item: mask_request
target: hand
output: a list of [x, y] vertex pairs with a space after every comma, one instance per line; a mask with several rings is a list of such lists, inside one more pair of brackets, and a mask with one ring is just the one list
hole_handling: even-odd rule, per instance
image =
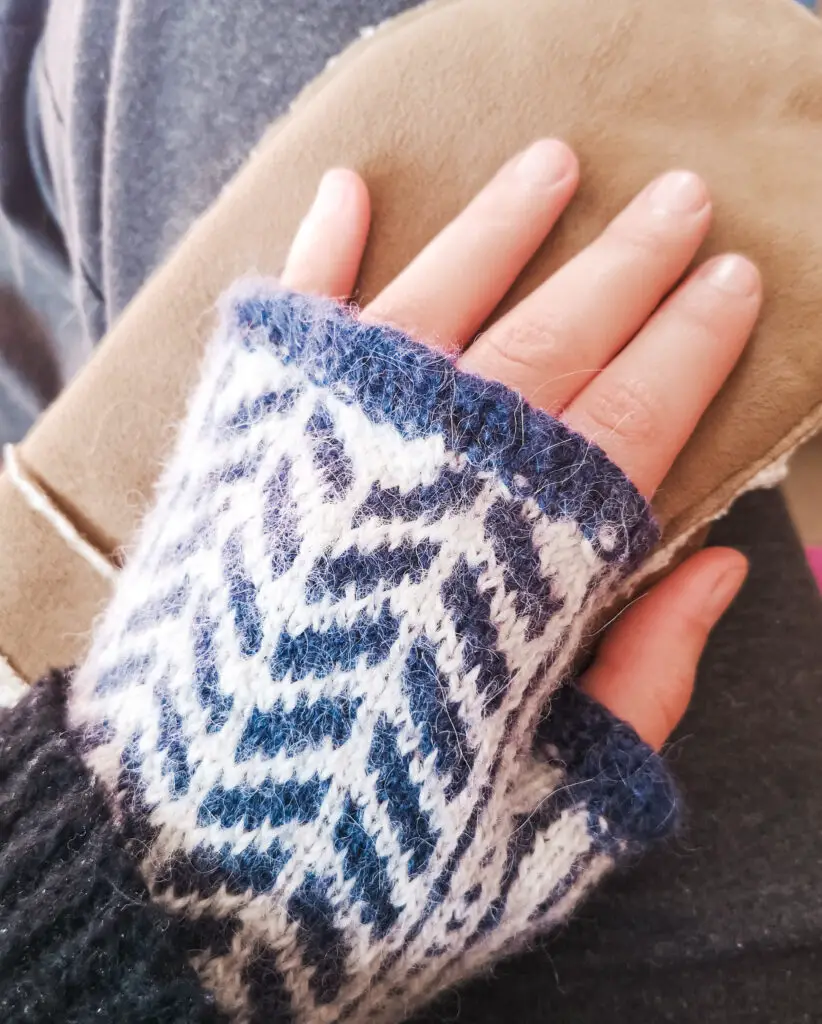
[[[451, 353], [462, 369], [505, 383], [600, 446], [648, 498], [652, 496], [745, 346], [761, 305], [761, 282], [756, 268], [742, 256], [730, 254], [711, 259], [681, 280], [708, 231], [712, 209], [705, 184], [694, 174], [678, 170], [653, 181], [607, 228], [601, 236], [483, 334], [481, 328], [568, 205], [580, 177], [572, 150], [558, 140], [540, 140], [508, 162], [477, 196], [363, 312], [364, 319], [394, 324], [425, 343]], [[741, 587], [748, 567], [742, 555], [730, 549], [709, 548], [690, 558], [622, 615], [607, 635], [583, 681], [584, 688], [657, 748], [665, 742], [687, 708], [699, 659], [709, 632]], [[370, 211], [367, 187], [355, 172], [333, 169], [324, 177], [317, 196], [294, 241], [281, 280], [290, 289], [346, 299], [354, 288], [369, 228]]]

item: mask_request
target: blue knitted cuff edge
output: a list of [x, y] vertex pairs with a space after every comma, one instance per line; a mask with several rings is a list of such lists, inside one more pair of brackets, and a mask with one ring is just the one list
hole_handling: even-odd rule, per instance
[[676, 785], [662, 757], [640, 738], [634, 729], [572, 683], [566, 683], [553, 695], [545, 716], [539, 724], [535, 740], [535, 752], [539, 757], [561, 762], [569, 779], [558, 797], [569, 807], [583, 805], [588, 808], [592, 832], [600, 831], [598, 824], [603, 818], [607, 827], [602, 835], [603, 841], [614, 840], [641, 847], [665, 838], [675, 830], [680, 816], [680, 799]]
[[[332, 301], [283, 291], [275, 280], [240, 279], [222, 298], [222, 335], [231, 343], [238, 333], [248, 348], [269, 347], [286, 363], [296, 363], [316, 386], [332, 387], [340, 398], [357, 403], [373, 422], [389, 422], [407, 438], [441, 434], [449, 449], [464, 454], [477, 470], [494, 472], [517, 497], [532, 497], [550, 518], [573, 518], [607, 561], [621, 563], [626, 573], [636, 567], [658, 541], [660, 533], [649, 504], [619, 468], [597, 446], [546, 413], [527, 404], [520, 395], [504, 385], [458, 370], [452, 361], [392, 327], [361, 322], [354, 310]], [[615, 534], [607, 551], [600, 550], [598, 533], [605, 522]]]

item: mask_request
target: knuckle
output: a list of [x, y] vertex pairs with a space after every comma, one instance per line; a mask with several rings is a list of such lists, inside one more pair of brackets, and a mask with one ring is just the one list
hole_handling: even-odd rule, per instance
[[575, 332], [568, 321], [554, 313], [540, 314], [539, 319], [513, 319], [511, 323], [489, 331], [481, 340], [489, 360], [498, 366], [516, 369], [520, 374], [524, 371], [531, 374], [553, 361], [561, 354], [573, 349]]
[[691, 294], [694, 290], [683, 286], [672, 300], [671, 309], [675, 316], [679, 333], [689, 339], [689, 346], [707, 347], [722, 339], [722, 330], [717, 324], [715, 307], [703, 301], [703, 297], [697, 294]]
[[660, 230], [660, 226], [650, 219], [635, 217], [616, 218], [605, 230], [602, 237], [603, 242], [615, 250], [615, 255], [622, 259], [646, 261], [650, 258], [670, 257], [671, 239], [670, 234]]
[[634, 378], [627, 378], [596, 390], [586, 410], [587, 417], [597, 431], [622, 440], [632, 445], [651, 445], [658, 434], [662, 418], [659, 398], [644, 381]]

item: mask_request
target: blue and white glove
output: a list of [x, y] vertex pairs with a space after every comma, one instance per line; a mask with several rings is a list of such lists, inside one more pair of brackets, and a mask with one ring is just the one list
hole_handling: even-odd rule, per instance
[[582, 895], [619, 859], [667, 832], [675, 818], [675, 792], [660, 760], [636, 735], [564, 680], [592, 617], [656, 541], [657, 531], [645, 500], [599, 449], [500, 385], [459, 372], [447, 359], [387, 328], [365, 324], [338, 305], [248, 282], [226, 301], [223, 320], [158, 495], [70, 696], [71, 722], [85, 733], [87, 762], [104, 784], [156, 902], [189, 922], [191, 960], [223, 1009], [236, 1021], [398, 1021], [419, 1004], [568, 916]]

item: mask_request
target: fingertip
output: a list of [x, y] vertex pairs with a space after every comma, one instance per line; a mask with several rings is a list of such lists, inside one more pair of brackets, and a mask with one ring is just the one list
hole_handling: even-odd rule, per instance
[[517, 179], [530, 186], [555, 188], [560, 185], [567, 186], [577, 182], [579, 175], [579, 164], [574, 151], [561, 138], [539, 138], [513, 158], [512, 169]]
[[712, 553], [712, 564], [707, 569], [701, 582], [701, 588], [704, 594], [703, 610], [707, 628], [711, 629], [723, 615], [740, 591], [749, 571], [749, 562], [741, 552], [730, 548], [707, 549]]
[[746, 257], [737, 253], [727, 253], [706, 261], [696, 273], [696, 278], [706, 280], [711, 286], [723, 294], [750, 300], [760, 300], [762, 289], [762, 278], [758, 267]]
[[333, 167], [324, 173], [319, 183], [312, 210], [316, 210], [326, 205], [331, 209], [336, 210], [342, 205], [353, 203], [360, 205], [368, 202], [368, 190], [361, 176], [354, 170], [343, 167]]
[[332, 172], [338, 180], [341, 191], [348, 196], [353, 207], [370, 219], [370, 210], [371, 206], [370, 195], [367, 185], [361, 175], [353, 169], [341, 167], [332, 169]]
[[366, 184], [357, 172], [347, 168], [337, 167], [326, 171], [320, 181], [312, 203], [293, 240], [281, 278], [283, 284], [294, 290], [341, 299], [349, 297], [355, 283], [370, 227], [370, 197]]
[[344, 226], [349, 235], [349, 243], [351, 247], [357, 246], [361, 251], [364, 247], [370, 224], [370, 196], [368, 188], [362, 177], [354, 170], [343, 167], [331, 168], [323, 175], [309, 216]]
[[638, 198], [640, 203], [648, 202], [652, 213], [666, 215], [703, 215], [710, 209], [711, 201], [707, 184], [697, 173], [686, 169], [674, 169], [664, 174], [651, 183]]

